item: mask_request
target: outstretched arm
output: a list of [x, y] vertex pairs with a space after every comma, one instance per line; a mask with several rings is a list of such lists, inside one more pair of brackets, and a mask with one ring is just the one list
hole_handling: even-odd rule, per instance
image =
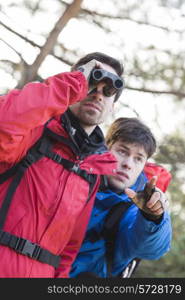
[[161, 257], [166, 252], [169, 250], [172, 236], [172, 233], [170, 217], [167, 211], [167, 203], [165, 194], [159, 189], [155, 187], [156, 181], [155, 175], [147, 184], [145, 189], [145, 193], [148, 192], [148, 199], [145, 198], [143, 192], [137, 193], [130, 189], [126, 189], [125, 191], [134, 204], [128, 211], [127, 215], [122, 219], [117, 240], [117, 250], [122, 257], [123, 260], [130, 260], [135, 257], [146, 259], [157, 259]]
[[166, 196], [159, 188], [155, 187], [157, 179], [157, 177], [153, 176], [148, 183], [146, 183], [145, 189], [142, 191], [137, 193], [129, 188], [125, 189], [125, 192], [128, 196], [141, 210], [144, 214], [144, 216], [148, 217], [151, 220], [159, 220], [165, 211], [166, 211], [169, 204]]

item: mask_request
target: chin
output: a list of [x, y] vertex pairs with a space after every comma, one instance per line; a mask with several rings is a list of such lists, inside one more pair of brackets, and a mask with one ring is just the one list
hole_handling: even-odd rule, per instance
[[127, 186], [125, 183], [115, 180], [112, 180], [110, 183], [111, 186], [115, 189], [122, 190], [124, 193], [124, 189], [128, 187]]
[[93, 113], [88, 111], [82, 111], [81, 114], [81, 119], [84, 119], [88, 122], [92, 123], [96, 123], [99, 118], [99, 117], [98, 113], [94, 112]]

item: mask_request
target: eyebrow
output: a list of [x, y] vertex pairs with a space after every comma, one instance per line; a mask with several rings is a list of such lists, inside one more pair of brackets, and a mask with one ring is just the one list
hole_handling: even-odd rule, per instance
[[[126, 149], [124, 150], [130, 151], [130, 148], [124, 145], [120, 145], [120, 147]], [[141, 154], [143, 153], [137, 152], [137, 156], [138, 155], [143, 158], [145, 159], [145, 155]]]

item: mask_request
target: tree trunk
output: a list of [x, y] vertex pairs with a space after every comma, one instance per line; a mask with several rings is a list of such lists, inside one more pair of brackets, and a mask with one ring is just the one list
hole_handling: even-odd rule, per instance
[[54, 47], [60, 33], [71, 18], [75, 17], [79, 13], [83, 0], [74, 0], [67, 8], [64, 13], [59, 19], [56, 23], [53, 29], [50, 33], [45, 43], [41, 49], [39, 54], [36, 58], [32, 65], [28, 67], [26, 64], [24, 70], [22, 73], [22, 77], [17, 86], [19, 88], [23, 87], [25, 84], [36, 79], [38, 70], [42, 63], [45, 59], [47, 55], [51, 53]]

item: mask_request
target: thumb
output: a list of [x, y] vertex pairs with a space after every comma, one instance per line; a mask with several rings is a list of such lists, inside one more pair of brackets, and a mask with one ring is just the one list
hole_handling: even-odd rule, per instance
[[158, 179], [157, 176], [154, 176], [146, 183], [144, 191], [145, 191], [145, 198], [147, 202], [151, 197], [153, 193], [153, 191], [155, 187], [157, 180]]
[[126, 187], [125, 192], [127, 195], [132, 201], [134, 203], [141, 209], [143, 208], [143, 200], [138, 197], [139, 195], [139, 193], [137, 193], [129, 188], [127, 188]]
[[155, 187], [158, 177], [159, 176], [154, 176], [149, 180], [148, 185], [148, 187], [151, 189]]
[[129, 198], [133, 199], [136, 195], [136, 192], [129, 188], [127, 188], [126, 187], [125, 192]]

